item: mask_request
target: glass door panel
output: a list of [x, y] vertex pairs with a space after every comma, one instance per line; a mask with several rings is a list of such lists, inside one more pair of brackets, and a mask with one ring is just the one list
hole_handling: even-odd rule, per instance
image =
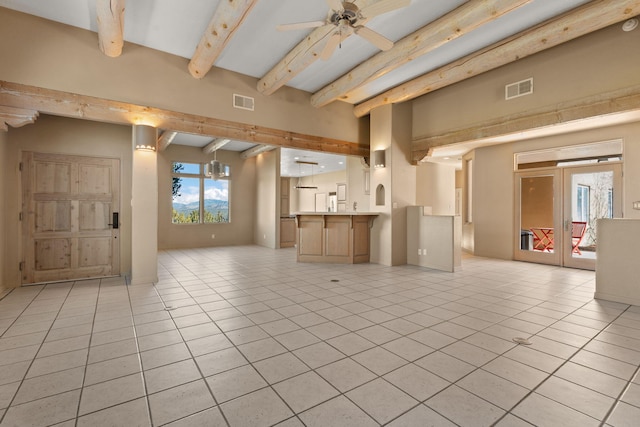
[[601, 218], [609, 218], [620, 217], [622, 208], [620, 192], [621, 164], [610, 164], [579, 167], [572, 167], [564, 169], [564, 229], [565, 243], [563, 258], [565, 266], [588, 269], [595, 269], [597, 242], [597, 220]]
[[558, 202], [561, 188], [560, 183], [561, 177], [558, 170], [520, 172], [516, 174], [516, 226], [520, 236], [515, 253], [518, 260], [552, 264], [560, 264], [559, 247], [563, 238], [562, 233], [558, 233], [559, 215], [561, 206]]

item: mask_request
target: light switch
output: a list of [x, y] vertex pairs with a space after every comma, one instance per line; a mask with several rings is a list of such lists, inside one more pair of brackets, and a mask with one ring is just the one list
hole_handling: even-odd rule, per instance
[[640, 210], [640, 201], [634, 201], [633, 204], [633, 209], [636, 210]]

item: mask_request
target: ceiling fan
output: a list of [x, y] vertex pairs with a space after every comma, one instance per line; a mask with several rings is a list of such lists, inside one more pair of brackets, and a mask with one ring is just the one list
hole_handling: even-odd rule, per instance
[[377, 16], [409, 5], [412, 0], [381, 0], [360, 9], [353, 1], [341, 0], [326, 0], [330, 8], [326, 21], [315, 21], [278, 25], [277, 29], [281, 31], [320, 27], [324, 26], [336, 28], [330, 34], [320, 56], [324, 60], [329, 59], [340, 43], [349, 36], [354, 33], [362, 37], [380, 49], [385, 51], [393, 47], [393, 42], [377, 32], [363, 25], [366, 21]]

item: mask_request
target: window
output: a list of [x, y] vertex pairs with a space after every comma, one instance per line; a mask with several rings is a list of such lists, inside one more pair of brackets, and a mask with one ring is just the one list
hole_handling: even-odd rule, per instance
[[229, 213], [229, 177], [213, 180], [205, 175], [205, 164], [195, 163], [173, 162], [172, 167], [172, 223], [177, 224], [200, 223], [228, 223], [230, 218]]
[[589, 186], [578, 184], [577, 187], [577, 191], [576, 214], [575, 221], [584, 222], [589, 222], [589, 213], [590, 195], [589, 197], [590, 190]]

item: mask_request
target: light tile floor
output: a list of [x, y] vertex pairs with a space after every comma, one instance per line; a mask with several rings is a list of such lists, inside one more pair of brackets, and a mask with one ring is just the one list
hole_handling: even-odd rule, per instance
[[[640, 423], [640, 307], [593, 300], [595, 273], [533, 264], [466, 257], [462, 271], [452, 274], [410, 266], [391, 267], [369, 264], [351, 266], [296, 263], [294, 249], [276, 251], [255, 246], [166, 251], [159, 254], [159, 284], [126, 286], [121, 278], [16, 288], [0, 302], [0, 426], [58, 425], [63, 426], [139, 425], [206, 426], [448, 426], [597, 425], [630, 426]], [[516, 345], [513, 337], [529, 338], [532, 345]]]

